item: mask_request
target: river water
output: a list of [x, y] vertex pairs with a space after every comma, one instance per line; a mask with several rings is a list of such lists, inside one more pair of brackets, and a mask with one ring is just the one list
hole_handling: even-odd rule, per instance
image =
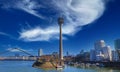
[[51, 69], [44, 69], [36, 68], [32, 67], [33, 61], [0, 61], [0, 72], [120, 72], [120, 70], [118, 69], [104, 68], [78, 68], [69, 66], [65, 66], [65, 68], [61, 70]]

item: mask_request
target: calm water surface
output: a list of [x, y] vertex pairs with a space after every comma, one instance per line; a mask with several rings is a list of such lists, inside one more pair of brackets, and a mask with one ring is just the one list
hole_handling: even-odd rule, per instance
[[0, 61], [0, 72], [120, 72], [120, 70], [116, 69], [104, 68], [79, 68], [67, 66], [62, 70], [50, 69], [46, 70], [44, 69], [34, 68], [32, 67], [33, 61]]

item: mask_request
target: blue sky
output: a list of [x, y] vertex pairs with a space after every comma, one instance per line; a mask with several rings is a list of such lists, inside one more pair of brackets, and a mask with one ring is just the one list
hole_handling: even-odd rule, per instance
[[26, 50], [35, 55], [37, 55], [37, 50], [42, 47], [44, 54], [48, 54], [58, 50], [59, 46], [59, 28], [57, 23], [57, 19], [59, 16], [63, 16], [65, 21], [63, 25], [63, 40], [64, 56], [67, 51], [71, 54], [75, 54], [79, 53], [81, 49], [83, 49], [87, 51], [94, 48], [94, 42], [101, 39], [105, 40], [106, 44], [106, 45], [110, 45], [113, 50], [114, 48], [114, 40], [118, 38], [120, 38], [120, 19], [120, 1], [118, 0], [67, 0], [40, 0], [0, 0], [0, 52], [16, 47]]

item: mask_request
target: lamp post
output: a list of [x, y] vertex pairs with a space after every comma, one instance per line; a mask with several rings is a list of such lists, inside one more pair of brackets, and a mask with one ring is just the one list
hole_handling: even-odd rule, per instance
[[[64, 60], [63, 59], [63, 53], [62, 40], [62, 26], [64, 22], [64, 19], [61, 17], [58, 18], [59, 30], [60, 32], [59, 39], [60, 37], [59, 42], [59, 55], [60, 61]], [[61, 61], [60, 63], [61, 65]]]

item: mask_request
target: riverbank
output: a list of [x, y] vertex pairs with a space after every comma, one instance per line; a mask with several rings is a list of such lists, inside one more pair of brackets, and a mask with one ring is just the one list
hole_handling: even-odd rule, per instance
[[42, 68], [56, 68], [56, 66], [57, 64], [53, 62], [47, 61], [43, 62], [39, 61], [38, 61], [34, 62], [35, 63], [31, 66], [33, 67]]
[[88, 61], [84, 62], [71, 62], [67, 64], [72, 66], [79, 67], [105, 67], [116, 68], [120, 68], [120, 62], [111, 62], [113, 61], [109, 62], [100, 62], [94, 61], [96, 62], [91, 61]]

